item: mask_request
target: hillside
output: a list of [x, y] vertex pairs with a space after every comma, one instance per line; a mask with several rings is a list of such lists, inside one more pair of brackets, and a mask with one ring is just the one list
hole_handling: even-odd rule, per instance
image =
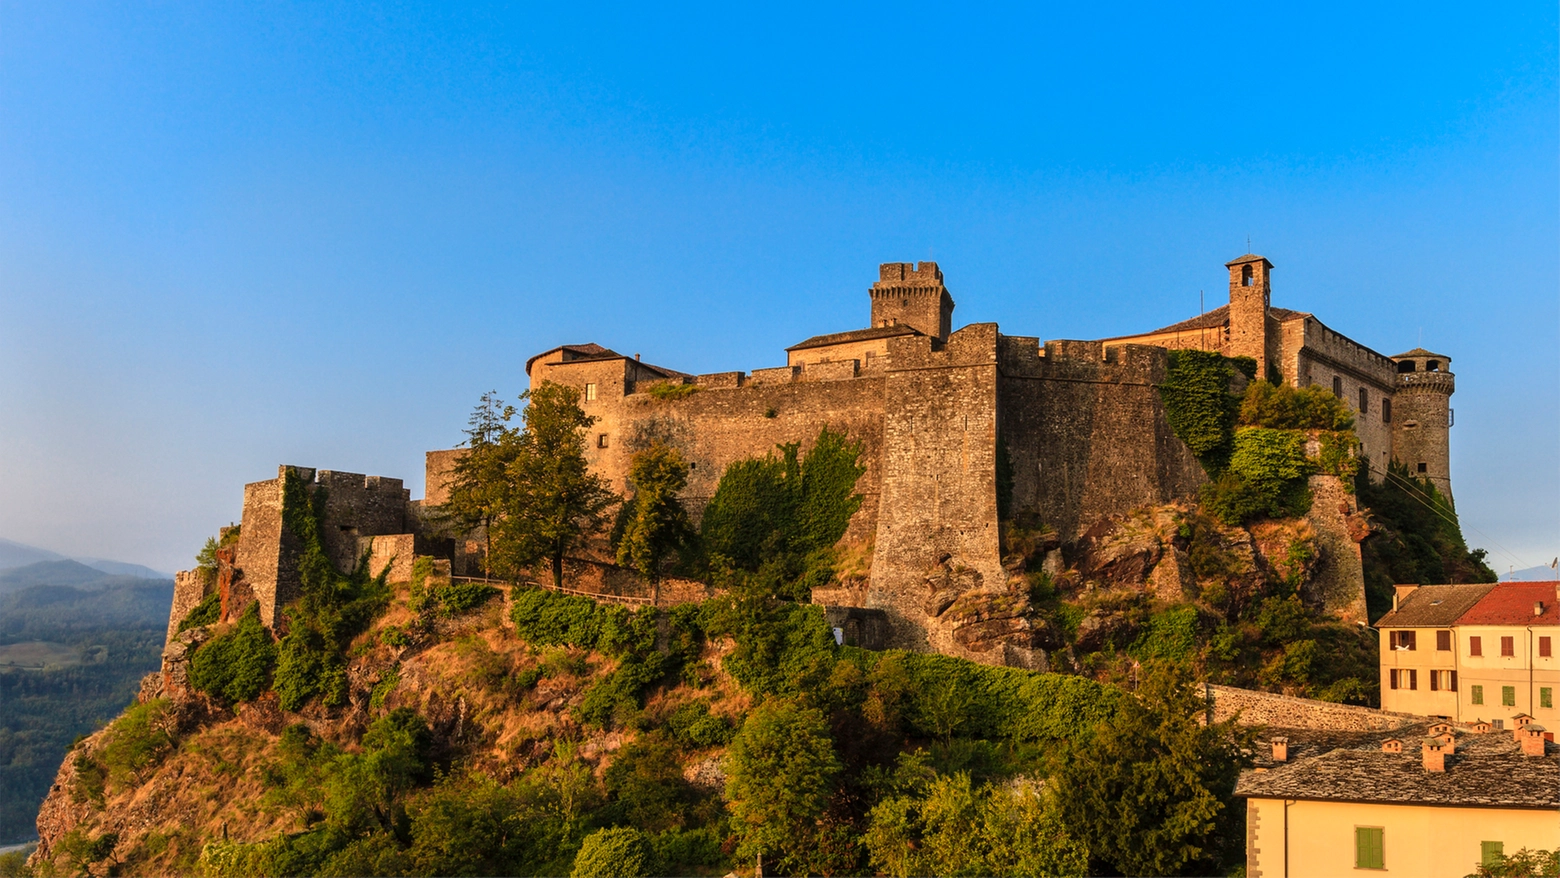
[[[301, 695], [289, 664], [289, 637], [273, 648], [250, 620], [183, 632], [195, 658], [174, 663], [169, 687], [149, 676], [137, 706], [72, 751], [40, 816], [39, 869], [194, 874], [589, 874], [593, 857], [636, 857], [647, 874], [719, 874], [766, 854], [772, 867], [829, 874], [954, 868], [1081, 874], [1090, 864], [1090, 831], [1047, 790], [1080, 780], [1064, 777], [1069, 766], [1087, 765], [1093, 727], [1122, 717], [1123, 693], [1081, 678], [987, 667], [944, 656], [836, 647], [818, 608], [741, 595], [663, 610], [630, 610], [530, 588], [503, 593], [426, 575], [397, 587], [360, 579], [349, 600], [369, 600], [373, 616], [335, 652], [316, 657], [341, 688]], [[1229, 796], [1232, 730], [1171, 720], [1195, 739], [1207, 785], [1181, 794]], [[1194, 832], [1198, 862], [1216, 865], [1239, 841], [1223, 820]]]
[[[173, 584], [141, 579], [124, 582], [115, 581], [99, 591], [56, 584], [32, 585], [0, 594], [0, 845], [34, 838], [37, 809], [47, 793], [62, 758], [76, 738], [102, 727], [132, 700], [142, 675], [158, 667]], [[33, 566], [44, 567], [79, 564], [63, 560]], [[99, 580], [106, 575], [91, 571]]]

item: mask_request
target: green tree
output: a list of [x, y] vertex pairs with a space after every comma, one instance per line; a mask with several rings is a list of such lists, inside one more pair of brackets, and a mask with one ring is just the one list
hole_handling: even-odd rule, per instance
[[514, 407], [501, 402], [495, 390], [484, 393], [468, 420], [466, 450], [454, 463], [447, 512], [465, 531], [483, 526], [486, 541], [484, 563], [486, 572], [491, 572], [487, 555], [491, 550], [489, 531], [495, 519], [505, 507], [512, 490], [508, 471], [521, 449], [521, 432], [509, 425], [516, 412]]
[[1097, 727], [1091, 739], [1075, 741], [1055, 777], [1062, 821], [1069, 835], [1085, 843], [1092, 853], [1125, 875], [1207, 874], [1218, 867], [1232, 836], [1230, 824], [1234, 815], [1225, 811], [1242, 763], [1240, 749], [1249, 741], [1231, 722], [1203, 725], [1198, 721], [1206, 709], [1200, 691], [1182, 666], [1165, 663], [1145, 666], [1145, 676], [1134, 697], [1123, 699], [1113, 717]]
[[597, 831], [584, 839], [571, 872], [571, 878], [634, 878], [650, 874], [654, 857], [651, 846], [641, 831], [628, 827], [615, 827]]
[[669, 552], [687, 545], [693, 533], [687, 514], [678, 497], [687, 484], [689, 465], [677, 449], [657, 441], [633, 456], [630, 466], [629, 480], [634, 492], [616, 552], [618, 563], [633, 568], [652, 581], [657, 601], [662, 562]]
[[771, 699], [751, 713], [727, 753], [727, 793], [731, 814], [742, 838], [738, 854], [751, 857], [772, 853], [779, 855], [778, 867], [783, 870], [806, 864], [819, 823], [826, 810], [842, 767], [835, 753], [827, 721], [819, 710], [788, 701]]
[[567, 553], [604, 525], [606, 510], [619, 501], [604, 479], [591, 473], [584, 454], [586, 432], [596, 419], [585, 414], [578, 404], [579, 392], [573, 388], [547, 382], [521, 396], [528, 404], [524, 412], [524, 427], [513, 459], [506, 465], [507, 487], [502, 493], [502, 506], [493, 523], [492, 556], [499, 570], [514, 575], [545, 560], [550, 562], [554, 588], [562, 588], [562, 564]]

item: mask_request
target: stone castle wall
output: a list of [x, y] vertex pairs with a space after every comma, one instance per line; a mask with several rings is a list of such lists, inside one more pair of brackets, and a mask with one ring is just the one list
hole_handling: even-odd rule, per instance
[[1204, 683], [1209, 721], [1223, 722], [1239, 715], [1240, 725], [1327, 731], [1390, 731], [1412, 723], [1424, 723], [1424, 717], [1410, 714], [1394, 713], [1366, 707], [1347, 705]]
[[1068, 542], [1078, 537], [1080, 526], [1114, 512], [1193, 496], [1207, 478], [1193, 454], [1170, 430], [1156, 386], [1165, 379], [1169, 352], [1159, 347], [1132, 345], [1103, 348], [1101, 342], [1059, 341], [1047, 343], [1042, 354], [1036, 338], [1002, 337], [1001, 361], [1001, 431], [1013, 471], [1013, 511], [1032, 512]]

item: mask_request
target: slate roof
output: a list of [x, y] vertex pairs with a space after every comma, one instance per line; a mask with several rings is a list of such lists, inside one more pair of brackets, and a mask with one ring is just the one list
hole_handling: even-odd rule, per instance
[[1334, 749], [1309, 758], [1301, 758], [1264, 770], [1243, 771], [1235, 789], [1235, 796], [1300, 800], [1552, 809], [1560, 808], [1560, 747], [1550, 742], [1543, 757], [1522, 755], [1518, 744], [1509, 732], [1494, 731], [1486, 734], [1458, 734], [1454, 754], [1446, 757], [1446, 772], [1428, 772], [1422, 766], [1421, 734], [1395, 735], [1405, 743], [1401, 754], [1381, 752], [1380, 741], [1394, 735], [1380, 734], [1375, 742]]
[[[627, 356], [595, 343], [564, 345], [545, 351], [530, 358], [526, 361], [525, 372], [529, 375], [533, 365], [539, 359], [555, 354], [562, 355], [562, 362], [588, 362], [618, 359], [629, 360]], [[667, 377], [683, 377], [684, 373], [635, 360], [639, 366]]]
[[1375, 628], [1390, 628], [1449, 627], [1459, 623], [1463, 615], [1495, 587], [1494, 583], [1429, 585], [1419, 587], [1400, 600], [1397, 607], [1375, 622]]
[[1421, 347], [1417, 347], [1411, 350], [1394, 356], [1393, 359], [1420, 357], [1439, 357], [1445, 359], [1450, 359], [1445, 355], [1434, 353]]
[[816, 336], [807, 339], [786, 349], [787, 352], [839, 344], [902, 336], [919, 335], [924, 334], [908, 325], [899, 325], [876, 327]]
[[[1119, 338], [1129, 338], [1141, 335], [1151, 335], [1163, 333], [1191, 331], [1221, 327], [1229, 323], [1229, 307], [1226, 303], [1201, 315], [1158, 329]], [[1281, 323], [1300, 318], [1313, 316], [1308, 312], [1300, 312], [1282, 308], [1270, 307], [1268, 313]]]
[[[1457, 620], [1459, 625], [1530, 625], [1551, 626], [1560, 625], [1560, 601], [1556, 592], [1560, 584], [1555, 581], [1508, 581], [1496, 585]], [[1545, 606], [1542, 614], [1534, 615], [1534, 604], [1540, 602]]]
[[1249, 253], [1225, 263], [1226, 267], [1249, 262], [1256, 262], [1258, 261], [1271, 263], [1263, 256]]

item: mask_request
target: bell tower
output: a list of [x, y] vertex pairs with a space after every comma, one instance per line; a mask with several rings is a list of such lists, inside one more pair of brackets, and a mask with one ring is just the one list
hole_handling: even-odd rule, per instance
[[871, 287], [871, 327], [907, 325], [926, 335], [945, 341], [951, 331], [951, 317], [955, 305], [943, 281], [943, 277], [936, 263], [928, 261], [918, 263], [885, 263], [880, 265], [880, 280]]
[[1228, 355], [1251, 357], [1257, 361], [1257, 377], [1261, 379], [1270, 376], [1270, 369], [1277, 366], [1276, 345], [1279, 335], [1269, 316], [1271, 292], [1270, 274], [1273, 266], [1264, 256], [1248, 254], [1225, 264], [1229, 271], [1229, 328]]

